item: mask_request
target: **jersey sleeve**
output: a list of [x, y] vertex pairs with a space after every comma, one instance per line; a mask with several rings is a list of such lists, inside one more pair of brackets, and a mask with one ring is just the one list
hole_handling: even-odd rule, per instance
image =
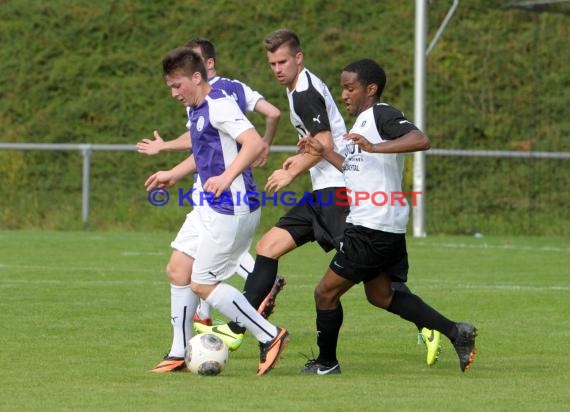
[[394, 140], [413, 130], [418, 130], [418, 128], [408, 120], [407, 120], [402, 112], [389, 105], [384, 103], [381, 103], [374, 106], [374, 115], [376, 126], [381, 137], [385, 140]]
[[331, 129], [326, 107], [325, 98], [314, 90], [310, 89], [305, 91], [296, 93], [293, 97], [293, 102], [295, 111], [302, 121], [307, 130], [312, 136], [322, 131], [330, 131]]
[[218, 130], [228, 135], [235, 140], [237, 137], [245, 131], [254, 127], [250, 121], [240, 109], [236, 101], [232, 97], [222, 99], [218, 99], [211, 105], [210, 118], [211, 124]]
[[246, 104], [246, 110], [251, 112], [254, 111], [255, 106], [259, 100], [263, 99], [263, 96], [258, 92], [252, 89], [247, 85], [245, 83], [239, 82], [243, 90], [245, 98]]

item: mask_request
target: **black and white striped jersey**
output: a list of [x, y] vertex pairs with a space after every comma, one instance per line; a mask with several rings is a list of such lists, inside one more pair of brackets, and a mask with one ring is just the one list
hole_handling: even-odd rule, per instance
[[[290, 120], [301, 138], [323, 131], [330, 131], [335, 145], [335, 151], [340, 152], [344, 146], [343, 137], [346, 133], [346, 126], [337, 106], [326, 84], [320, 79], [305, 68], [300, 73], [294, 90], [287, 92], [290, 108]], [[326, 160], [321, 159], [310, 171], [313, 190], [317, 190], [330, 187], [344, 187], [344, 180], [342, 174]]]

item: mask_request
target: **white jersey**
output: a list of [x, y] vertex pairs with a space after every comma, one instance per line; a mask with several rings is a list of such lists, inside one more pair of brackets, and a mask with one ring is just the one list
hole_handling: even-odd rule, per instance
[[[404, 162], [404, 156], [400, 153], [369, 153], [362, 150], [352, 142], [345, 142], [344, 154], [345, 158], [343, 167], [346, 186], [351, 202], [347, 223], [366, 227], [371, 229], [394, 233], [406, 233], [408, 219], [408, 205], [402, 191], [402, 182]], [[378, 103], [359, 114], [350, 132], [362, 135], [373, 144], [396, 139], [412, 130], [418, 129], [408, 121], [400, 111], [385, 103]]]
[[[303, 69], [299, 75], [295, 89], [287, 92], [290, 108], [290, 116], [291, 122], [298, 132], [300, 138], [316, 134], [322, 131], [330, 131], [335, 145], [334, 151], [340, 152], [344, 146], [343, 137], [346, 133], [346, 127], [343, 119], [326, 84], [307, 69]], [[331, 187], [344, 187], [344, 180], [341, 173], [326, 160], [322, 159], [310, 170], [313, 191]]]

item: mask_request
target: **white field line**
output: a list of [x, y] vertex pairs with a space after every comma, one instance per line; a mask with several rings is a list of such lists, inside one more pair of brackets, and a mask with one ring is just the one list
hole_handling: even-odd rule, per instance
[[127, 286], [129, 285], [133, 286], [148, 285], [167, 285], [166, 277], [163, 281], [135, 280], [76, 280], [40, 279], [33, 280], [27, 279], [18, 279], [0, 280], [0, 288], [12, 285], [19, 285], [23, 284], [28, 285], [74, 285], [97, 286], [117, 286], [123, 285]]
[[[505, 284], [488, 285], [488, 284], [463, 283], [441, 282], [435, 280], [431, 281], [424, 280], [414, 281], [414, 286], [424, 289], [439, 289], [446, 288], [470, 290], [504, 291], [511, 292], [551, 292], [570, 291], [570, 285], [555, 285], [537, 286], [527, 285]], [[147, 280], [128, 280], [120, 279], [98, 280], [81, 280], [67, 279], [63, 280], [55, 279], [0, 279], [0, 287], [6, 287], [12, 285], [26, 284], [35, 285], [59, 285], [64, 284], [102, 286], [107, 285], [111, 286], [116, 285], [164, 285], [167, 279]], [[314, 284], [301, 283], [292, 282], [286, 287], [297, 288], [315, 288]], [[298, 278], [306, 280], [306, 275], [289, 275], [288, 278]], [[109, 270], [108, 273], [119, 272], [124, 272], [124, 270]], [[100, 271], [101, 269], [90, 268], [94, 271]], [[34, 267], [35, 270], [40, 267]], [[140, 273], [144, 271], [136, 271]]]
[[435, 243], [419, 242], [414, 244], [414, 246], [437, 248], [461, 248], [470, 249], [468, 248], [477, 249], [498, 249], [503, 250], [543, 252], [566, 253], [570, 253], [570, 248], [563, 248], [551, 246], [534, 247], [534, 246], [505, 245], [495, 245], [486, 243], [478, 244], [454, 243]]
[[120, 255], [125, 256], [134, 256], [136, 257], [141, 256], [165, 256], [169, 254], [169, 252], [145, 252], [129, 251], [125, 251], [120, 253]]
[[515, 291], [513, 292], [522, 291], [537, 292], [560, 291], [570, 291], [570, 285], [560, 285], [538, 286], [525, 285], [507, 284], [485, 285], [487, 284], [473, 284], [442, 282], [434, 282], [431, 284], [427, 285], [420, 281], [421, 282], [414, 282], [414, 285], [420, 285], [422, 289], [442, 289], [442, 287], [456, 289], [477, 290], [500, 291]]
[[[414, 285], [432, 289], [444, 287], [449, 287], [461, 289], [500, 291], [528, 291], [533, 292], [566, 291], [570, 290], [570, 285], [532, 286], [527, 285], [505, 284], [491, 285], [483, 284], [450, 283], [437, 280], [418, 279], [414, 281]], [[33, 265], [9, 265], [0, 263], [0, 274], [12, 268], [42, 272], [49, 271], [72, 272], [122, 273], [156, 273], [163, 276], [164, 269], [141, 269], [98, 267], [81, 267]], [[495, 249], [554, 253], [569, 253], [570, 249], [551, 246], [536, 247], [512, 245], [494, 245], [486, 243], [478, 244], [454, 243], [437, 243], [417, 242], [414, 246], [437, 248], [462, 248], [485, 249]], [[44, 279], [38, 280], [20, 279], [8, 280], [4, 279], [0, 282], [6, 284], [61, 284], [61, 283], [114, 285], [125, 284], [164, 284], [164, 279], [155, 281], [133, 280], [92, 280], [88, 281], [82, 280], [56, 280]], [[155, 256], [166, 255], [166, 252], [147, 252], [125, 251], [120, 254], [126, 256]], [[305, 278], [305, 275], [288, 275], [294, 278]], [[307, 285], [296, 285], [296, 287], [303, 287]]]
[[146, 269], [125, 268], [109, 267], [97, 267], [81, 266], [77, 267], [63, 266], [30, 265], [9, 265], [0, 263], [0, 274], [10, 269], [21, 269], [39, 272], [55, 271], [62, 272], [80, 272], [115, 273], [119, 272], [128, 273], [154, 273], [165, 274], [165, 264], [156, 270], [146, 268]]

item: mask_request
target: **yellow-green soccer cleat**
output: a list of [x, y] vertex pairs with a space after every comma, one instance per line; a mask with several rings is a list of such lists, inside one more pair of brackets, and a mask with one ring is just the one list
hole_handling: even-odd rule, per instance
[[441, 333], [436, 330], [431, 330], [424, 327], [419, 334], [419, 340], [423, 341], [426, 347], [427, 351], [426, 362], [428, 366], [433, 366], [437, 361], [441, 352]]
[[234, 351], [238, 349], [241, 345], [244, 337], [244, 333], [235, 333], [229, 328], [227, 324], [218, 325], [210, 326], [195, 322], [194, 322], [193, 326], [195, 331], [198, 333], [210, 333], [214, 334], [219, 337], [222, 341], [226, 343], [230, 351]]

